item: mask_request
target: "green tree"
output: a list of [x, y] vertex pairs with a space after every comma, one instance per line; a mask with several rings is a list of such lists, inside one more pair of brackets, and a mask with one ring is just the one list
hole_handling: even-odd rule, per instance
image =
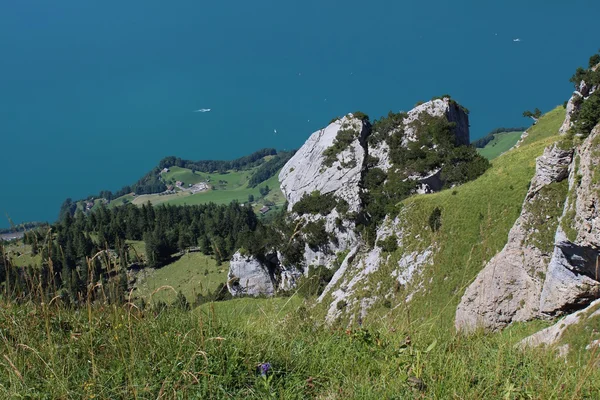
[[533, 112], [527, 110], [523, 112], [523, 117], [526, 117], [534, 119], [534, 121], [536, 121], [541, 117], [542, 113], [542, 111], [537, 108], [535, 108]]

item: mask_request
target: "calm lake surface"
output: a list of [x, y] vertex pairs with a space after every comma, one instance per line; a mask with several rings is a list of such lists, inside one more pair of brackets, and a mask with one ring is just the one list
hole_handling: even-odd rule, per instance
[[545, 112], [569, 98], [572, 89], [568, 81], [577, 66], [587, 64], [588, 57], [600, 47], [600, 34], [593, 22], [581, 21], [581, 17], [600, 13], [600, 2], [551, 0], [487, 2], [475, 1], [430, 1], [424, 2], [307, 0], [299, 2], [269, 0], [214, 2], [183, 0], [172, 2], [150, 0], [106, 1], [61, 0], [56, 2], [26, 0], [0, 3], [0, 166], [3, 175], [0, 193], [1, 228], [9, 225], [3, 213], [8, 213], [14, 221], [54, 220], [65, 197], [79, 198], [105, 189], [116, 190], [135, 181], [167, 154], [192, 159], [231, 159], [264, 147], [287, 149], [300, 147], [310, 133], [324, 126], [335, 116], [361, 109], [374, 119], [390, 111], [409, 110], [417, 101], [448, 93], [471, 111], [471, 138], [477, 138], [498, 127], [528, 125], [521, 112], [538, 107]]

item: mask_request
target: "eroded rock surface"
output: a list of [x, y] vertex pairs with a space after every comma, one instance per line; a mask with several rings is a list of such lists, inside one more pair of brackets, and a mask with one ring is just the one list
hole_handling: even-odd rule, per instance
[[[542, 189], [552, 184], [556, 185], [567, 177], [567, 169], [572, 157], [572, 151], [551, 146], [536, 160], [536, 172], [533, 178], [520, 215], [509, 234], [508, 241], [502, 251], [492, 258], [468, 288], [462, 298], [457, 310], [455, 324], [458, 330], [472, 330], [478, 327], [493, 330], [501, 328], [514, 321], [525, 321], [539, 315], [539, 301], [549, 260], [551, 255], [536, 238], [540, 223], [540, 212], [547, 210], [546, 203], [556, 201]], [[557, 221], [545, 221], [545, 216], [541, 216], [543, 224], [550, 224]], [[562, 205], [549, 204], [562, 209]]]
[[230, 262], [227, 285], [230, 292], [233, 296], [246, 295], [256, 296], [260, 294], [264, 294], [269, 296], [274, 294], [275, 289], [272, 276], [273, 271], [269, 271], [267, 264], [250, 255], [243, 255], [239, 252], [235, 253]]
[[[349, 115], [333, 122], [325, 128], [313, 133], [305, 143], [280, 171], [279, 178], [281, 188], [288, 202], [288, 212], [305, 195], [318, 190], [322, 195], [332, 193], [337, 197], [347, 201], [351, 211], [356, 211], [360, 208], [359, 187], [360, 180], [366, 154], [365, 145], [365, 140], [368, 133], [368, 124]], [[354, 138], [350, 144], [336, 155], [335, 160], [329, 167], [325, 163], [325, 151], [333, 145], [340, 131], [352, 131]]]
[[[594, 128], [589, 136], [574, 151], [562, 149], [557, 145], [550, 146], [537, 161], [536, 172], [525, 200], [522, 212], [509, 234], [508, 242], [502, 251], [491, 260], [467, 289], [457, 309], [455, 325], [457, 329], [471, 330], [479, 326], [492, 330], [501, 328], [514, 321], [520, 321], [564, 314], [584, 307], [600, 296], [600, 217], [596, 208], [600, 201], [600, 174], [597, 167], [600, 163], [600, 125]], [[547, 204], [554, 206], [561, 205], [560, 218], [556, 221]], [[551, 246], [544, 242], [551, 233]]]

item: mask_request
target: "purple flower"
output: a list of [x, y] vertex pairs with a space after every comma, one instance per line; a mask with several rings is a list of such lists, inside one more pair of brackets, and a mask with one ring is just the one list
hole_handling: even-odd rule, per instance
[[261, 376], [266, 376], [269, 371], [271, 368], [271, 364], [268, 362], [267, 362], [259, 365], [259, 368]]

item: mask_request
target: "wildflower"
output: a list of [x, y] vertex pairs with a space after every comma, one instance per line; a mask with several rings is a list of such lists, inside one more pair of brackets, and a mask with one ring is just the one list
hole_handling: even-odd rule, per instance
[[267, 375], [267, 374], [271, 368], [271, 364], [268, 362], [267, 362], [259, 365], [260, 375], [266, 377]]

